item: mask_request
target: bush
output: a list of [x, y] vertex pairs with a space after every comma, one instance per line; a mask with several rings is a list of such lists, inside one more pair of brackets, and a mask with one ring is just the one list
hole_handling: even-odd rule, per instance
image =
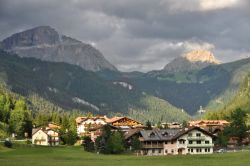
[[27, 140], [26, 142], [28, 145], [32, 144], [32, 141], [31, 140]]
[[4, 145], [4, 146], [8, 148], [12, 148], [13, 145], [11, 141], [5, 140]]
[[85, 136], [84, 138], [83, 136], [83, 146], [85, 151], [92, 152], [95, 150], [94, 143], [89, 136]]
[[76, 143], [77, 139], [77, 133], [74, 131], [69, 130], [68, 132], [63, 135], [62, 134], [61, 140], [62, 140], [64, 144], [70, 145], [74, 145]]

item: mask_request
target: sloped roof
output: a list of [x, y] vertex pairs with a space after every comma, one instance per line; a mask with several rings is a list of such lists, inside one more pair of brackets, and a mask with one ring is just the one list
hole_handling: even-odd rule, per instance
[[191, 125], [198, 125], [203, 123], [209, 125], [209, 124], [214, 125], [226, 125], [230, 123], [231, 122], [229, 122], [225, 120], [198, 120], [194, 121], [189, 121], [188, 123]]
[[131, 118], [127, 117], [113, 117], [111, 118], [106, 120], [108, 124], [109, 123], [114, 123], [122, 119], [126, 118], [136, 122], [142, 125], [143, 124]]
[[191, 131], [194, 130], [198, 130], [203, 133], [214, 138], [215, 136], [211, 133], [199, 127], [195, 127], [197, 126], [189, 128], [183, 129], [163, 129], [159, 130], [159, 129], [148, 130], [144, 130], [140, 131], [140, 132], [142, 136], [144, 141], [168, 141], [175, 140], [182, 136], [182, 135], [186, 134]]
[[75, 119], [76, 123], [82, 123], [80, 122], [85, 121], [89, 119], [95, 120], [100, 119], [104, 120], [105, 122], [109, 119], [105, 116], [97, 116], [93, 117], [78, 117]]
[[42, 128], [35, 128], [33, 129], [32, 130], [32, 136], [36, 133], [41, 130], [43, 132], [46, 134], [48, 133]]
[[180, 132], [180, 129], [160, 129], [162, 130], [156, 129], [152, 129], [154, 130], [144, 130], [140, 131], [141, 134], [145, 142], [146, 141], [167, 141], [172, 139], [176, 134]]
[[126, 131], [124, 135], [125, 139], [127, 139], [134, 135], [134, 134], [138, 133], [142, 130], [144, 129], [141, 128], [136, 128], [134, 129], [130, 129], [127, 133]]

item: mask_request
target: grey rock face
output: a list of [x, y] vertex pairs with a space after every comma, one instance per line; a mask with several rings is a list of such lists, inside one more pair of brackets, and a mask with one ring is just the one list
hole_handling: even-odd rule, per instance
[[116, 71], [117, 69], [105, 59], [101, 52], [96, 49], [90, 45], [81, 42], [77, 40], [63, 35], [59, 35], [57, 31], [52, 28], [48, 26], [39, 27], [15, 34], [5, 39], [1, 42], [2, 48], [10, 52], [13, 52], [17, 54], [22, 57], [32, 57], [46, 61], [59, 62], [63, 62], [80, 66], [81, 67], [86, 70], [95, 71], [106, 70], [111, 70]]

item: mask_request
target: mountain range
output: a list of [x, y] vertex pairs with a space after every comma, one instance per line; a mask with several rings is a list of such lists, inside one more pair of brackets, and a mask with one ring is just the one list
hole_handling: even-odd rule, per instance
[[221, 109], [227, 105], [236, 95], [242, 82], [250, 70], [250, 59], [246, 59], [234, 62], [224, 64], [218, 61], [211, 52], [204, 50], [195, 50], [188, 53], [175, 59], [169, 63], [161, 70], [146, 73], [136, 72], [119, 72], [116, 67], [106, 60], [100, 51], [90, 45], [59, 33], [54, 29], [48, 26], [41, 26], [15, 34], [3, 40], [0, 44], [1, 49], [0, 54], [0, 81], [2, 89], [6, 89], [16, 94], [26, 98], [32, 108], [47, 109], [41, 105], [48, 105], [48, 107], [57, 110], [71, 110], [75, 109], [87, 112], [92, 112], [96, 114], [106, 114], [110, 115], [119, 114], [130, 116], [142, 121], [148, 119], [155, 122], [160, 121], [181, 121], [189, 119], [191, 115], [195, 115], [199, 107], [203, 106], [208, 110], [216, 110]]

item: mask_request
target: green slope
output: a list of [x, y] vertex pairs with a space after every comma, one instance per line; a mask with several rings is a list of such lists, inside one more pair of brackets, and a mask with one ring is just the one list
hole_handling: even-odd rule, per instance
[[233, 111], [234, 111], [238, 108], [240, 108], [250, 114], [250, 73], [248, 73], [243, 82], [242, 82], [239, 90], [233, 98], [222, 108], [216, 111], [212, 111], [208, 112], [205, 116], [205, 118], [210, 119], [227, 119]]

